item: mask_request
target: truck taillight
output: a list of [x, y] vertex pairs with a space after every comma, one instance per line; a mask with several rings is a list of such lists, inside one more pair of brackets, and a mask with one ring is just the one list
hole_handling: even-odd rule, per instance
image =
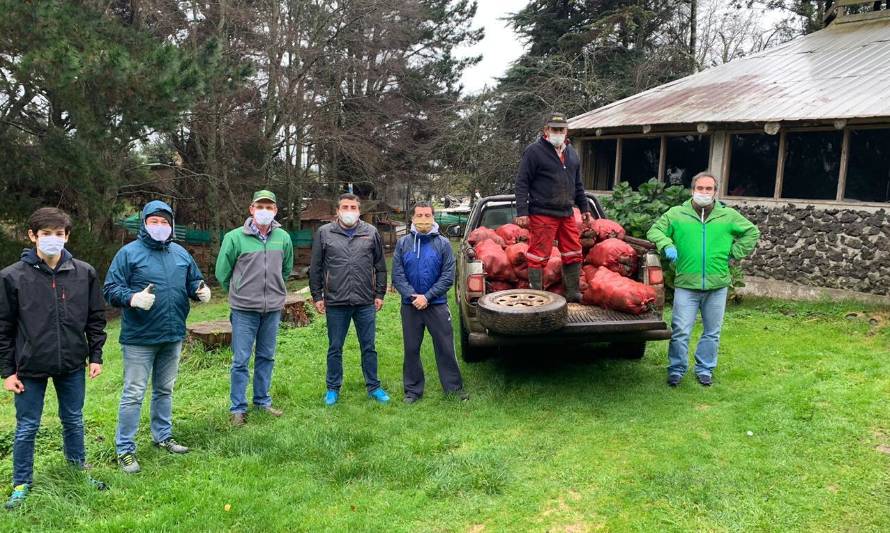
[[648, 278], [648, 285], [660, 285], [664, 283], [664, 280], [662, 268], [659, 266], [650, 266], [645, 268], [647, 268]]
[[468, 293], [484, 293], [484, 274], [473, 274], [468, 276], [467, 285], [467, 289]]

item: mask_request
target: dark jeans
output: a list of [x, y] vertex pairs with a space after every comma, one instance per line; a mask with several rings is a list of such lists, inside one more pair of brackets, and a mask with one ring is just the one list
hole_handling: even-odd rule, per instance
[[331, 306], [326, 308], [326, 317], [329, 345], [327, 356], [327, 370], [326, 383], [329, 390], [340, 390], [343, 378], [342, 352], [345, 339], [349, 329], [350, 321], [354, 322], [361, 350], [361, 365], [368, 392], [372, 392], [381, 386], [377, 374], [377, 355], [375, 344], [376, 311], [373, 304], [356, 306]]
[[[13, 485], [32, 483], [35, 439], [39, 428], [44, 405], [44, 398], [49, 378], [20, 378], [25, 391], [14, 396], [17, 423], [13, 448]], [[71, 463], [82, 465], [85, 460], [84, 433], [82, 411], [85, 395], [85, 370], [81, 369], [66, 375], [53, 376], [52, 379], [58, 401], [58, 413], [63, 429], [63, 450], [65, 458]]]
[[425, 383], [424, 373], [420, 353], [425, 329], [429, 331], [432, 339], [440, 382], [445, 392], [453, 392], [463, 389], [462, 379], [455, 353], [451, 315], [447, 304], [430, 305], [421, 311], [408, 304], [402, 304], [401, 311], [404, 352], [403, 379], [405, 396], [418, 398], [423, 395]]

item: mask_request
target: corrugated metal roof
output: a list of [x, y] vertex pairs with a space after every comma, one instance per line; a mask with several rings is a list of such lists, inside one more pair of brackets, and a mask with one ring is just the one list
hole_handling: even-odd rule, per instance
[[877, 21], [837, 24], [757, 54], [730, 62], [646, 91], [570, 119], [570, 130], [652, 125], [736, 122], [758, 122], [890, 117], [890, 18]]

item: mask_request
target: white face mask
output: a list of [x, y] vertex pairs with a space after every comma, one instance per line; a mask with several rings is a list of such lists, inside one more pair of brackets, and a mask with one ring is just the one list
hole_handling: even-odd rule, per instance
[[59, 255], [63, 249], [65, 244], [65, 239], [61, 237], [50, 235], [39, 237], [37, 241], [37, 247], [40, 252], [49, 257], [54, 257]]
[[169, 225], [146, 225], [146, 230], [150, 237], [154, 240], [160, 242], [166, 242], [170, 236], [172, 232], [172, 227]]
[[554, 147], [558, 148], [564, 145], [566, 134], [560, 134], [550, 133], [548, 136], [548, 140]]
[[338, 215], [339, 219], [344, 226], [350, 227], [354, 226], [357, 222], [359, 218], [359, 214], [355, 212], [340, 212]]
[[255, 209], [253, 217], [256, 224], [264, 226], [271, 224], [274, 219], [275, 215], [274, 210], [260, 209]]
[[701, 207], [706, 207], [711, 205], [714, 200], [714, 196], [707, 194], [693, 193], [693, 202], [697, 205]]

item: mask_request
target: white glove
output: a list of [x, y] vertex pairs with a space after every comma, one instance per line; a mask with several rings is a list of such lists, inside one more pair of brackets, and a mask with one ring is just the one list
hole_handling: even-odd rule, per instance
[[202, 286], [196, 291], [196, 295], [199, 301], [203, 303], [209, 302], [211, 298], [211, 290], [206, 284], [202, 284]]
[[130, 302], [130, 306], [148, 311], [154, 304], [156, 296], [148, 291], [148, 287], [142, 291], [134, 294], [133, 295]]

